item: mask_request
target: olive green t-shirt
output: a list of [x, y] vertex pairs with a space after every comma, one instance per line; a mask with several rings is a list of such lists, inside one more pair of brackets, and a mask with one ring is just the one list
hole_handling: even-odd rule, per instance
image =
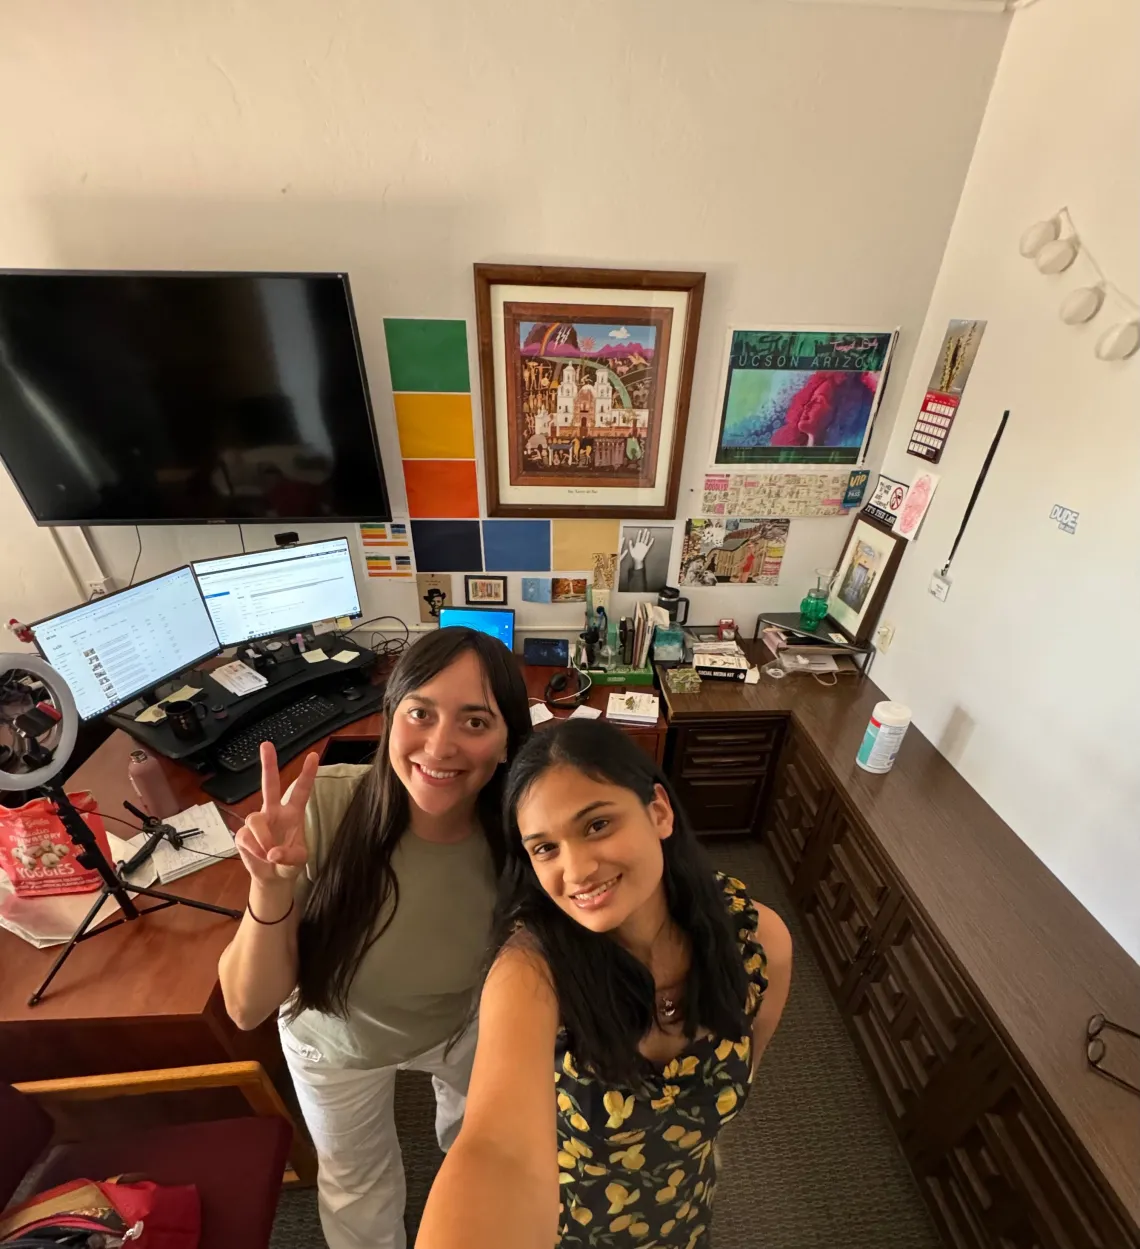
[[[330, 1065], [357, 1069], [394, 1065], [408, 1060], [446, 1041], [464, 1023], [487, 950], [495, 888], [493, 863], [485, 837], [476, 833], [453, 845], [428, 842], [409, 831], [401, 837], [391, 863], [399, 886], [399, 902], [390, 926], [368, 950], [350, 988], [347, 1019], [308, 1010], [284, 1026], [296, 1041], [317, 1051]], [[369, 769], [367, 765], [333, 765], [320, 767], [306, 810], [306, 841], [310, 860], [297, 886], [299, 907], [317, 877], [357, 786]]]

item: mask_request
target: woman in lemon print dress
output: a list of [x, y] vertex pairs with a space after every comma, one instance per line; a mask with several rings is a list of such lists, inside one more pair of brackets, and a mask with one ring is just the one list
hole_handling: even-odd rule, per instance
[[743, 1107], [757, 1063], [778, 1023], [791, 983], [791, 940], [777, 914], [750, 901], [742, 882], [714, 873], [658, 767], [626, 734], [601, 721], [571, 720], [532, 736], [513, 764], [507, 783], [508, 857], [497, 917], [496, 954], [482, 990], [479, 1037], [465, 1123], [433, 1186], [417, 1242], [418, 1249], [700, 1249], [708, 1244], [717, 1174], [713, 1146], [718, 1133]]

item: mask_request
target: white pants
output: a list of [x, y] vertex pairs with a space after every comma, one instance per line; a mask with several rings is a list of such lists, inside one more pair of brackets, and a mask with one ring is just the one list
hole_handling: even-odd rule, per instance
[[302, 1111], [318, 1155], [318, 1202], [322, 1226], [329, 1249], [407, 1249], [403, 1220], [406, 1193], [404, 1171], [393, 1116], [394, 1092], [397, 1070], [430, 1072], [436, 1097], [436, 1135], [440, 1148], [446, 1153], [461, 1127], [476, 1040], [476, 1029], [473, 1025], [445, 1055], [446, 1043], [397, 1066], [363, 1070], [350, 1070], [329, 1065], [317, 1051], [296, 1041], [285, 1029], [281, 1030], [282, 1046]]

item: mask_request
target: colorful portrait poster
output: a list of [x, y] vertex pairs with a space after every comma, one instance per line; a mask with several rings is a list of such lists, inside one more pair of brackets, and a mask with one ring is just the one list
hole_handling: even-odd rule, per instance
[[712, 458], [715, 465], [741, 465], [769, 463], [859, 464], [881, 399], [897, 331], [733, 330], [729, 334], [724, 387]]
[[790, 526], [789, 518], [737, 518], [727, 519], [689, 518], [686, 523], [682, 546], [679, 583], [684, 586], [757, 585], [777, 586]]

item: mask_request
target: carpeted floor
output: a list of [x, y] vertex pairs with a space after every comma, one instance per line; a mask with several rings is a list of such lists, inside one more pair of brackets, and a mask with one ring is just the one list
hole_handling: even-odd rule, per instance
[[[722, 1167], [713, 1226], [716, 1249], [937, 1249], [940, 1243], [915, 1184], [812, 955], [807, 938], [764, 848], [735, 840], [708, 843], [715, 866], [747, 882], [754, 897], [778, 910], [790, 926], [798, 953], [791, 998], [779, 1030], [761, 1064], [747, 1109], [722, 1138]], [[432, 1130], [433, 1097], [427, 1076], [409, 1075], [397, 1083], [396, 1114], [408, 1183], [407, 1226], [411, 1245], [431, 1180], [441, 1159]], [[272, 1243], [273, 1249], [320, 1249], [324, 1245], [312, 1190], [282, 1193]]]

